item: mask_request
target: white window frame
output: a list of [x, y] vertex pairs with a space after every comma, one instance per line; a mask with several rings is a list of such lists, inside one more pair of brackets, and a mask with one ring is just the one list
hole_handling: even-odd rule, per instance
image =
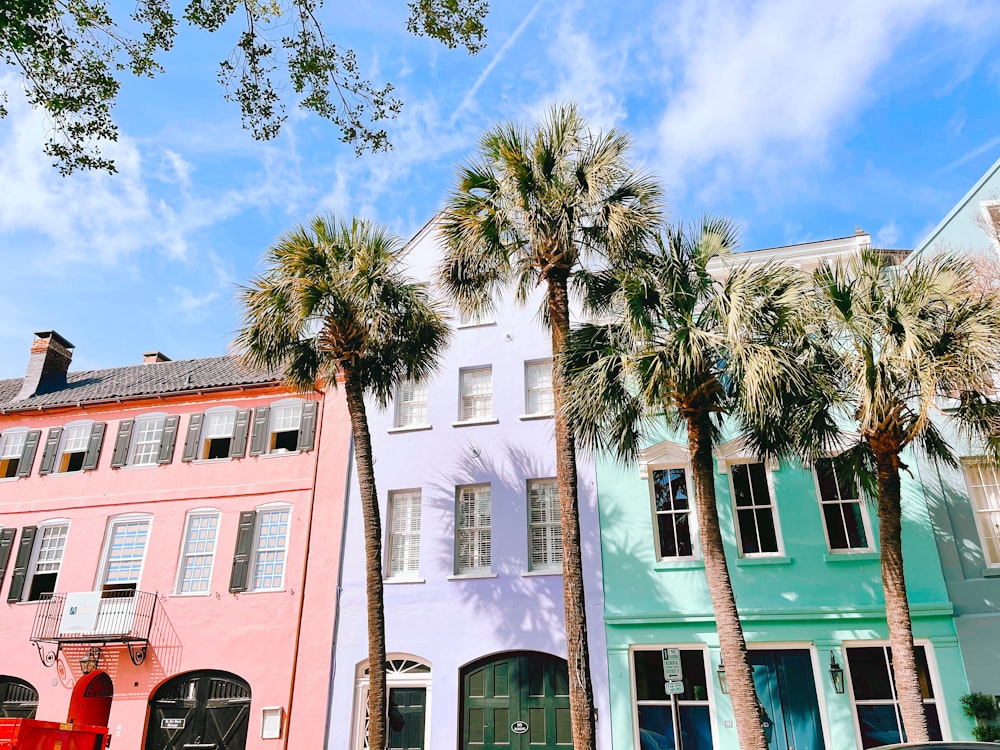
[[[492, 376], [493, 372], [492, 364], [486, 366], [462, 368], [459, 375], [459, 408], [458, 423], [467, 423], [494, 421], [493, 397], [494, 393]], [[480, 373], [488, 373], [489, 381], [489, 389], [488, 394], [468, 393], [467, 388], [466, 377]], [[488, 397], [488, 414], [482, 415], [466, 416], [466, 400], [470, 398], [470, 405], [474, 413], [479, 410], [477, 405], [478, 401], [485, 401]]]
[[[943, 710], [943, 693], [933, 644], [928, 639], [914, 638], [914, 647], [923, 647], [934, 698], [921, 700], [924, 704], [931, 703], [935, 705], [943, 741], [947, 742], [952, 740], [947, 710]], [[853, 680], [847, 651], [852, 648], [879, 647], [891, 654], [891, 643], [887, 640], [880, 639], [863, 641], [844, 641], [841, 650], [846, 683], [846, 692], [849, 697], [857, 747], [863, 747], [861, 730], [857, 707], [859, 703], [854, 697]], [[902, 726], [898, 710], [898, 698], [896, 694], [896, 688], [890, 668], [889, 685], [893, 696], [891, 705], [896, 707], [897, 722]], [[860, 701], [860, 705], [887, 705], [885, 699]]]
[[[492, 511], [492, 487], [490, 483], [461, 485], [456, 488], [455, 525], [455, 575], [460, 576], [485, 576], [492, 574], [492, 524], [493, 520]], [[489, 540], [489, 565], [482, 565], [482, 554], [477, 552], [474, 556], [480, 564], [476, 566], [463, 567], [461, 561], [461, 554], [463, 543], [463, 537], [471, 537], [472, 543], [478, 547], [484, 536]], [[468, 526], [462, 525], [462, 515], [461, 511], [462, 497], [465, 491], [471, 491], [476, 493], [476, 524]], [[489, 493], [489, 524], [485, 526], [477, 522], [481, 519], [482, 512], [479, 506], [482, 501], [479, 493], [484, 490]]]
[[[149, 542], [152, 532], [153, 518], [152, 514], [123, 514], [125, 515], [114, 516], [108, 519], [106, 531], [102, 549], [97, 579], [95, 583], [95, 590], [100, 591], [106, 586], [122, 586], [132, 584], [138, 592], [144, 569], [145, 563], [148, 556]], [[112, 541], [118, 526], [134, 523], [146, 523], [146, 536], [135, 581], [115, 582], [108, 583], [107, 578], [111, 563]]]
[[[290, 432], [295, 432], [298, 436], [301, 432], [304, 400], [300, 398], [288, 398], [271, 403], [268, 415], [268, 431], [267, 454], [274, 454], [293, 453], [297, 452], [297, 448], [275, 448], [277, 433]], [[276, 419], [279, 410], [295, 407], [298, 414], [294, 418], [297, 423], [296, 429], [277, 429]]]
[[[247, 592], [268, 592], [283, 591], [289, 561], [288, 556], [290, 545], [291, 526], [293, 521], [293, 505], [281, 503], [262, 506], [255, 508], [256, 515], [252, 547], [249, 562], [250, 567], [247, 578]], [[261, 549], [261, 536], [265, 513], [283, 512], [287, 513], [286, 527], [281, 546]], [[257, 571], [259, 554], [280, 551], [282, 555], [280, 563], [281, 567], [280, 582], [275, 586], [259, 587]], [[271, 575], [266, 577], [275, 577]]]
[[[152, 413], [134, 417], [131, 437], [126, 466], [154, 466], [158, 464], [160, 451], [162, 444], [167, 416], [167, 413]], [[155, 437], [152, 441], [148, 439], [141, 441], [144, 446], [153, 446], [152, 453], [148, 456], [147, 460], [137, 461], [137, 455], [140, 444], [140, 431], [150, 424], [154, 425]]]
[[[85, 460], [93, 430], [94, 420], [76, 420], [65, 425], [61, 434], [55, 462], [52, 469], [53, 474], [77, 473], [82, 472], [83, 468], [70, 471], [63, 468], [69, 461], [68, 456], [72, 453], [82, 453]], [[71, 431], [75, 431], [86, 427], [86, 434], [82, 450], [78, 449], [69, 451], [67, 445]]]
[[[989, 570], [1000, 568], [1000, 468], [984, 457], [970, 457], [962, 459], [963, 475], [982, 550], [984, 562]], [[984, 507], [980, 508], [974, 495], [974, 488], [980, 488], [984, 490], [990, 487], [996, 487], [997, 504], [996, 508]], [[990, 469], [997, 484], [972, 485], [970, 471], [974, 469], [981, 474], [984, 468]], [[990, 553], [990, 545], [986, 542], [991, 535], [998, 550], [998, 559], [993, 559]], [[991, 524], [991, 528], [987, 528], [987, 523]], [[987, 496], [984, 500], [989, 501]]]
[[[210, 408], [205, 411], [200, 432], [197, 460], [202, 461], [215, 461], [230, 460], [229, 451], [225, 457], [208, 458], [209, 442], [214, 439], [230, 439], [230, 449], [235, 433], [235, 427], [239, 409], [235, 406], [219, 406]], [[210, 426], [214, 418], [222, 415], [231, 416], [228, 434], [219, 433], [213, 435]], [[269, 444], [271, 438], [269, 433]]]
[[[525, 416], [537, 417], [554, 415], [554, 399], [552, 379], [552, 358], [543, 358], [545, 359], [529, 360], [524, 362], [524, 402]], [[548, 365], [548, 373], [549, 385], [545, 387], [531, 387], [530, 372], [535, 369]], [[543, 398], [547, 391], [547, 399], [550, 403], [550, 408], [546, 409], [532, 408], [532, 394], [542, 394]]]
[[[728, 476], [736, 546], [741, 558], [784, 557], [784, 548], [776, 497], [773, 481], [773, 471], [769, 462], [751, 458], [727, 459], [726, 466]], [[744, 506], [743, 509], [752, 508], [756, 509], [769, 508], [773, 519], [777, 550], [773, 552], [745, 552], [742, 548], [741, 538], [742, 538], [739, 521], [739, 511], [741, 507], [736, 505], [735, 483], [732, 468], [738, 465], [749, 466], [753, 464], [759, 464], [763, 466], [767, 488], [769, 495], [769, 503], [765, 505]], [[751, 481], [750, 485], [751, 493], [753, 490]], [[760, 541], [758, 528], [758, 542]]]
[[466, 314], [459, 306], [455, 306], [455, 317], [457, 329], [473, 328], [487, 326], [496, 325], [494, 314], [491, 310], [481, 312], [474, 315]]
[[1000, 253], [1000, 217], [995, 221], [990, 212], [992, 208], [1000, 213], [1000, 199], [995, 199], [980, 200], [980, 209], [986, 225], [986, 230], [995, 252]]
[[[6, 467], [6, 462], [14, 460], [18, 460], [18, 466], [14, 470], [14, 475], [10, 477], [6, 477], [0, 476], [0, 480], [5, 479], [13, 479], [17, 478], [17, 473], [20, 469], [20, 462], [23, 458], [27, 435], [31, 430], [27, 427], [13, 427], [2, 431], [0, 434], [0, 466]], [[8, 442], [12, 438], [20, 438], [20, 451], [15, 455], [6, 455]]]
[[[58, 560], [46, 560], [41, 563], [50, 564], [54, 563], [57, 567], [52, 593], [58, 591], [59, 576], [60, 576], [71, 524], [70, 520], [65, 518], [49, 519], [37, 524], [26, 576], [24, 582], [21, 598], [21, 602], [40, 601], [29, 599], [35, 576], [39, 574], [38, 566], [41, 549], [45, 536], [45, 532], [60, 529], [64, 529], [61, 548], [59, 553]], [[44, 570], [43, 574], [53, 572]]]
[[[433, 669], [432, 663], [411, 653], [386, 653], [386, 700], [388, 706], [389, 688], [424, 688], [426, 697], [424, 722], [425, 734], [423, 747], [430, 748]], [[355, 697], [353, 717], [352, 748], [356, 750], [368, 750], [367, 737], [368, 695], [370, 683], [370, 677], [368, 673], [368, 659], [357, 665], [355, 672]], [[418, 668], [427, 667], [426, 671], [413, 671], [414, 666]], [[407, 667], [406, 662], [412, 662], [413, 666]]]
[[[662, 562], [687, 561], [700, 560], [699, 534], [698, 519], [694, 498], [693, 476], [689, 464], [682, 462], [648, 464], [646, 468], [648, 489], [653, 528], [654, 548], [657, 561]], [[659, 524], [659, 516], [664, 515], [678, 516], [684, 512], [670, 511], [661, 513], [657, 508], [656, 499], [655, 472], [677, 470], [684, 470], [685, 476], [685, 484], [688, 492], [689, 508], [686, 514], [688, 518], [688, 528], [692, 550], [690, 555], [665, 556], [661, 548]]]
[[[408, 380], [398, 386], [396, 390], [394, 424], [394, 428], [405, 429], [414, 429], [428, 426], [428, 386], [426, 382]], [[415, 407], [422, 412], [423, 419], [418, 421], [412, 417], [412, 411]], [[407, 388], [410, 392], [411, 398], [403, 398]], [[404, 417], [407, 413], [411, 416]]]
[[[563, 552], [561, 532], [561, 509], [559, 503], [558, 482], [556, 477], [527, 479], [526, 498], [526, 505], [528, 513], [528, 571], [536, 573], [562, 573]], [[533, 521], [534, 509], [532, 503], [532, 488], [543, 485], [549, 487], [553, 490], [555, 502], [554, 506], [555, 520], [548, 518], [547, 520]], [[534, 539], [536, 531], [541, 531], [545, 546], [545, 556], [548, 561], [537, 564], [533, 561], [534, 553]], [[553, 548], [558, 544], [558, 552]]]
[[[207, 596], [211, 594], [211, 585], [218, 546], [218, 536], [221, 523], [221, 511], [214, 508], [197, 508], [187, 512], [181, 540], [174, 591], [175, 596]], [[192, 523], [193, 519], [214, 519], [215, 523], [214, 534], [211, 553], [205, 552], [188, 553], [188, 546]], [[188, 557], [207, 557], [211, 559], [208, 565], [208, 588], [204, 591], [184, 591], [185, 575], [187, 568]]]
[[[705, 669], [707, 695], [705, 700], [678, 700], [678, 705], [707, 705], [709, 710], [709, 720], [714, 748], [719, 748], [719, 740], [717, 728], [713, 681], [715, 676], [708, 648], [704, 644], [696, 643], [664, 643], [666, 644], [630, 645], [628, 651], [628, 666], [630, 697], [630, 707], [634, 750], [640, 750], [640, 736], [636, 672], [635, 653], [641, 651], [661, 651], [666, 648], [677, 648], [681, 650], [702, 652]], [[644, 700], [642, 705], [672, 705], [671, 701], [660, 701]], [[677, 731], [675, 726], [675, 737]]]
[[[387, 534], [385, 575], [386, 581], [419, 581], [422, 497], [422, 493], [419, 488], [403, 490], [390, 490], [387, 497]], [[393, 572], [393, 558], [396, 549], [402, 549], [404, 563], [401, 570]], [[404, 520], [399, 517], [404, 510], [401, 505], [404, 497], [409, 505]], [[404, 529], [397, 530], [397, 521], [407, 521]], [[414, 505], [417, 511], [414, 515]]]
[[[827, 500], [823, 499], [819, 477], [819, 467], [814, 464], [812, 468], [812, 474], [826, 545], [829, 555], [847, 555], [871, 552], [875, 549], [869, 514], [861, 490], [859, 482], [855, 481], [857, 498], [841, 498], [839, 478], [834, 480], [837, 491], [837, 500]], [[833, 548], [831, 542], [825, 514], [825, 506], [830, 505], [842, 506], [851, 503], [858, 503], [863, 527], [867, 543], [865, 547]], [[831, 460], [832, 468], [836, 473], [836, 460], [839, 456], [829, 455], [819, 460]], [[841, 506], [841, 519], [843, 516], [843, 510]]]

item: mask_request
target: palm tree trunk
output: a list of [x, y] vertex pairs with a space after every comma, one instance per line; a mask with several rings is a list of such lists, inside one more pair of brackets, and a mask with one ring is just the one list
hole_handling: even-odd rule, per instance
[[386, 747], [388, 739], [386, 729], [387, 719], [386, 665], [385, 626], [383, 596], [381, 530], [379, 506], [373, 467], [371, 442], [364, 400], [364, 391], [352, 370], [344, 366], [345, 392], [354, 438], [355, 459], [361, 499], [364, 531], [369, 653], [368, 732], [368, 749], [381, 750]]
[[[592, 750], [596, 749], [594, 700], [590, 669], [578, 501], [578, 484], [575, 439], [564, 411], [565, 378], [561, 368], [553, 366], [553, 391], [558, 492], [560, 501], [564, 602], [571, 715], [574, 750]], [[556, 363], [564, 351], [569, 334], [569, 305], [566, 279], [550, 275], [548, 282], [548, 308], [551, 330], [553, 359]]]
[[699, 536], [709, 591], [713, 606], [722, 657], [725, 667], [740, 748], [744, 750], [767, 750], [768, 746], [763, 727], [760, 706], [747, 656], [747, 649], [728, 570], [719, 521], [714, 482], [714, 469], [710, 418], [708, 412], [698, 411], [687, 418], [689, 450], [694, 482], [694, 498], [699, 526]]
[[899, 455], [897, 450], [876, 451], [878, 494], [878, 511], [881, 551], [880, 555], [886, 613], [891, 649], [896, 694], [907, 742], [928, 742], [928, 733], [915, 659], [911, 620], [906, 591], [901, 542], [901, 487], [899, 473]]

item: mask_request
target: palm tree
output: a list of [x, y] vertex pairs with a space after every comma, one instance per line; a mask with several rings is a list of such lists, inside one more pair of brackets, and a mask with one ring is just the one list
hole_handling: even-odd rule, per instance
[[[518, 301], [525, 303], [536, 285], [546, 285], [541, 318], [549, 325], [554, 358], [562, 353], [570, 332], [570, 287], [583, 262], [593, 257], [622, 255], [655, 230], [660, 220], [659, 188], [652, 179], [631, 169], [626, 158], [631, 145], [627, 135], [613, 130], [603, 135], [591, 132], [573, 104], [553, 107], [542, 121], [526, 128], [509, 123], [500, 124], [482, 136], [476, 160], [460, 168], [457, 184], [443, 212], [442, 229], [447, 248], [439, 270], [439, 280], [465, 313], [474, 315], [489, 311], [502, 288], [513, 283]], [[574, 748], [585, 750], [595, 747], [593, 697], [590, 675], [577, 494], [576, 438], [562, 408], [565, 386], [561, 370], [552, 368], [558, 492], [560, 500], [565, 618]]]
[[713, 445], [722, 441], [722, 431], [739, 434], [763, 458], [788, 451], [771, 427], [786, 400], [793, 399], [805, 389], [799, 359], [807, 320], [808, 278], [793, 269], [776, 263], [735, 263], [730, 254], [738, 242], [736, 226], [727, 219], [707, 217], [698, 225], [668, 227], [653, 248], [635, 254], [628, 264], [610, 267], [585, 279], [590, 292], [585, 300], [603, 322], [584, 325], [573, 331], [564, 364], [569, 382], [566, 408], [584, 446], [609, 452], [623, 462], [632, 462], [663, 420], [672, 429], [686, 429], [701, 550], [741, 746], [745, 750], [766, 750], [768, 746], [724, 550], [714, 482]]
[[396, 387], [405, 380], [420, 380], [430, 375], [451, 334], [440, 307], [429, 300], [425, 287], [407, 279], [402, 269], [402, 242], [383, 228], [360, 219], [345, 221], [332, 216], [320, 216], [282, 236], [265, 254], [265, 271], [240, 290], [244, 321], [235, 343], [243, 361], [250, 366], [277, 369], [291, 386], [309, 391], [320, 379], [331, 387], [342, 381], [352, 427], [365, 537], [370, 683], [368, 699], [368, 747], [379, 750], [387, 745], [387, 711], [381, 539], [381, 526], [365, 400], [366, 393], [384, 406]]
[[901, 543], [901, 470], [906, 468], [901, 455], [911, 447], [933, 460], [955, 466], [957, 458], [941, 430], [941, 421], [950, 421], [996, 456], [1000, 422], [991, 392], [994, 385], [991, 374], [1000, 358], [1000, 296], [995, 287], [978, 285], [975, 260], [950, 256], [918, 257], [898, 266], [889, 252], [868, 248], [847, 262], [821, 265], [815, 273], [820, 326], [816, 343], [827, 372], [823, 395], [812, 400], [806, 413], [809, 428], [797, 432], [804, 437], [806, 454], [814, 446], [848, 450], [876, 493], [880, 536], [882, 577], [896, 691], [907, 742], [927, 742], [928, 732], [915, 661], [910, 612], [907, 601]]

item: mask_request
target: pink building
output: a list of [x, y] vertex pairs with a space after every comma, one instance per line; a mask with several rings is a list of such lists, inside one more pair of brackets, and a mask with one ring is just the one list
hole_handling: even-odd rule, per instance
[[25, 379], [0, 381], [0, 683], [0, 716], [33, 716], [47, 720], [65, 721], [74, 687], [87, 672], [86, 693], [112, 692], [109, 724], [112, 748], [153, 750], [184, 747], [227, 749], [322, 747], [326, 734], [350, 432], [341, 392], [292, 394], [268, 374], [246, 372], [229, 356], [172, 362], [159, 353], [146, 354], [142, 365], [68, 373], [73, 345], [52, 330], [36, 334]]

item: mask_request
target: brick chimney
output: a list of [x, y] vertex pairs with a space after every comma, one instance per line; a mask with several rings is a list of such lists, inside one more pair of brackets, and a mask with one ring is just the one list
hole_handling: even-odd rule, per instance
[[151, 351], [143, 353], [143, 364], [148, 364], [168, 362], [171, 361], [171, 358], [159, 351]]
[[15, 400], [23, 400], [37, 394], [56, 390], [66, 384], [66, 377], [71, 360], [74, 345], [55, 331], [35, 332], [35, 339], [32, 345], [26, 374], [23, 380], [21, 389]]

